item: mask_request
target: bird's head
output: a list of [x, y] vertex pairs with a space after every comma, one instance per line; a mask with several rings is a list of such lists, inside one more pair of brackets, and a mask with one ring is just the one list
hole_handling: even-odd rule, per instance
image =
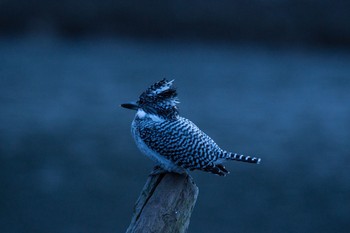
[[170, 81], [164, 79], [149, 87], [148, 89], [141, 94], [138, 101], [124, 104], [121, 105], [122, 107], [135, 110], [143, 111], [147, 114], [155, 115], [162, 118], [167, 119], [175, 119], [178, 115], [178, 110], [176, 104], [179, 103], [176, 90], [172, 85], [174, 80]]

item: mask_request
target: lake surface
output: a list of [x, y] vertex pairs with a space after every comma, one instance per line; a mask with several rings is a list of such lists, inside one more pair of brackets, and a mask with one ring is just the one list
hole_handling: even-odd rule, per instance
[[137, 150], [130, 133], [130, 125], [135, 113], [121, 108], [120, 104], [137, 98], [146, 87], [163, 78], [174, 79], [179, 93], [181, 115], [190, 119], [225, 149], [233, 152], [261, 156], [262, 164], [256, 165], [234, 162], [225, 164], [232, 174], [224, 178], [197, 171], [191, 173], [200, 190], [199, 198], [192, 216], [189, 232], [350, 232], [350, 51], [338, 49], [293, 48], [283, 47], [274, 48], [248, 44], [235, 44], [179, 40], [165, 41], [118, 38], [86, 38], [71, 40], [47, 36], [1, 37], [0, 42], [0, 100], [1, 104], [0, 147], [1, 200], [0, 221], [1, 232], [124, 232], [130, 222], [133, 206], [154, 164]]

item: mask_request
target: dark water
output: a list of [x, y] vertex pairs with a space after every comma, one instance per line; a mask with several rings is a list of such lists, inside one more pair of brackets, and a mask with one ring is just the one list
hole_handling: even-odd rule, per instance
[[119, 108], [119, 104], [136, 98], [147, 86], [164, 77], [174, 79], [179, 92], [181, 114], [194, 122], [227, 150], [260, 156], [263, 162], [259, 166], [234, 162], [226, 164], [231, 174], [224, 178], [200, 172], [191, 172], [200, 190], [200, 195], [192, 217], [189, 232], [350, 232], [350, 194], [350, 52], [345, 50], [318, 50], [294, 48], [269, 48], [250, 45], [205, 43], [193, 41], [157, 41], [95, 38], [80, 40], [71, 40], [29, 36], [24, 38], [1, 38], [0, 43], [0, 100], [1, 104], [0, 147], [1, 156], [0, 171], [0, 232], [124, 232], [130, 221], [133, 206], [153, 164], [136, 149], [130, 134], [130, 125], [134, 112]]

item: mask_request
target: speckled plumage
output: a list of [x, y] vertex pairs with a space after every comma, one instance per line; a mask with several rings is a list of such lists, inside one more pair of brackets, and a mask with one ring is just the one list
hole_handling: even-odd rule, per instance
[[176, 90], [172, 87], [172, 81], [163, 80], [156, 83], [142, 93], [137, 103], [131, 106], [125, 104], [124, 107], [131, 108], [137, 110], [136, 115], [132, 123], [131, 131], [138, 147], [141, 151], [153, 160], [165, 170], [171, 172], [183, 173], [189, 170], [200, 170], [209, 172], [223, 176], [229, 173], [222, 164], [225, 160], [235, 160], [253, 163], [259, 163], [260, 159], [258, 158], [230, 153], [223, 150], [207, 135], [188, 119], [179, 116], [178, 110], [176, 106], [178, 102]]

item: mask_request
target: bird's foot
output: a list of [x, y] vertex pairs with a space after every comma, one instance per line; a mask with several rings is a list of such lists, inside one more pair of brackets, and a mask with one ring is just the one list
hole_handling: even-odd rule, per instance
[[161, 167], [162, 166], [156, 165], [153, 169], [151, 173], [150, 172], [149, 176], [155, 176], [161, 174], [167, 173], [169, 172]]

